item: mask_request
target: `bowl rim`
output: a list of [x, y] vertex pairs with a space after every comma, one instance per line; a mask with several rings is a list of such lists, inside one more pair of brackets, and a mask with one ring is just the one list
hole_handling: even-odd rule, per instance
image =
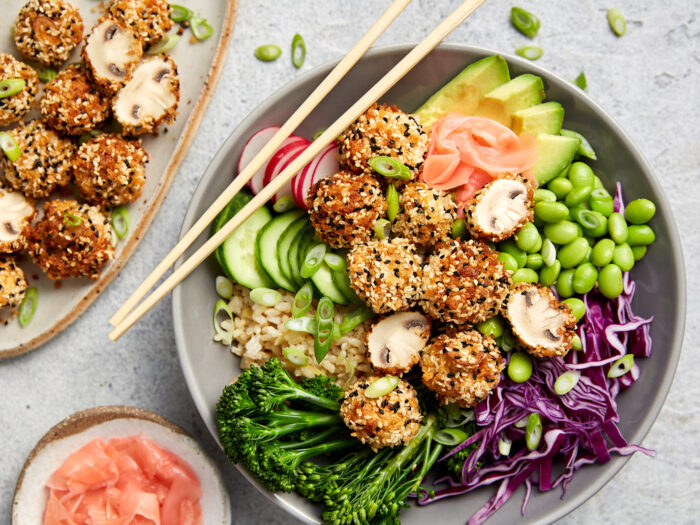
[[[508, 62], [539, 75], [585, 102], [586, 107], [611, 128], [641, 165], [646, 179], [656, 195], [657, 209], [669, 226], [671, 251], [676, 263], [676, 274], [675, 285], [678, 291], [678, 305], [679, 313], [674, 320], [668, 357], [674, 364], [665, 373], [654, 398], [640, 422], [637, 432], [628, 441], [640, 444], [645, 439], [657, 418], [668, 396], [678, 365], [683, 345], [687, 308], [686, 272], [678, 228], [667, 197], [659, 180], [650, 163], [619, 124], [597, 103], [585, 92], [560, 76], [526, 59], [486, 47], [443, 42], [435, 48], [483, 56], [500, 55]], [[244, 138], [236, 138], [239, 129], [244, 129], [277, 103], [284, 94], [297, 88], [319, 73], [328, 72], [340, 59], [333, 59], [319, 65], [278, 88], [245, 116], [222, 143], [200, 178], [189, 202], [179, 235], [180, 239], [195, 220], [192, 203], [212, 177], [216, 176], [218, 166], [231, 148]], [[196, 383], [192, 368], [186, 356], [184, 328], [176, 321], [183, 316], [181, 288], [177, 287], [173, 291], [172, 306], [173, 324], [179, 362], [188, 387], [189, 393], [205, 425], [220, 447], [217, 434], [205, 414], [212, 411], [195, 387]], [[551, 523], [569, 514], [591, 498], [612, 480], [632, 456], [612, 456], [601, 476], [578, 494], [560, 500], [563, 502], [539, 520], [528, 520], [526, 514], [520, 523]], [[307, 523], [317, 524], [318, 520], [261, 486], [255, 478], [242, 466], [235, 464], [238, 471], [269, 499], [294, 517]], [[360, 60], [377, 55], [397, 53], [407, 53], [417, 44], [413, 43], [399, 43], [395, 44], [372, 47]], [[178, 267], [186, 260], [182, 257], [175, 263], [174, 268]]]

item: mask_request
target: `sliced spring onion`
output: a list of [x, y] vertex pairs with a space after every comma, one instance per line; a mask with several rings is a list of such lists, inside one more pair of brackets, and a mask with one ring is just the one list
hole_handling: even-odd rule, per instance
[[626, 21], [623, 15], [619, 9], [615, 8], [610, 8], [607, 12], [607, 19], [612, 30], [617, 36], [623, 36], [626, 32]]
[[202, 41], [207, 39], [213, 35], [214, 31], [213, 27], [208, 23], [206, 19], [201, 17], [193, 16], [190, 21], [190, 28], [193, 34], [197, 40]]
[[282, 52], [281, 48], [279, 46], [272, 44], [267, 44], [259, 46], [254, 53], [255, 57], [262, 61], [268, 62], [274, 61], [281, 56]]
[[530, 38], [534, 38], [537, 34], [541, 25], [541, 23], [537, 16], [530, 12], [518, 7], [511, 7], [511, 22], [522, 34]]
[[612, 365], [607, 374], [607, 377], [612, 378], [616, 378], [620, 377], [630, 371], [634, 366], [634, 358], [633, 354], [628, 354], [617, 360], [613, 365]]
[[466, 222], [462, 219], [456, 219], [453, 224], [451, 233], [452, 237], [456, 239], [462, 237], [466, 237], [467, 231]]
[[514, 425], [517, 428], [524, 428], [527, 426], [528, 422], [528, 417], [527, 417], [515, 422]]
[[215, 288], [217, 293], [221, 298], [226, 299], [230, 299], [233, 294], [233, 282], [228, 278], [224, 276], [217, 276], [215, 280]]
[[311, 284], [307, 282], [297, 291], [292, 304], [292, 314], [293, 318], [299, 318], [305, 315], [310, 308], [313, 298], [313, 289]]
[[511, 440], [501, 435], [498, 442], [498, 450], [501, 455], [508, 456], [511, 450], [512, 442]]
[[119, 239], [115, 232], [113, 228], [110, 231], [110, 243], [113, 248], [116, 248], [119, 242]]
[[11, 162], [15, 162], [21, 155], [21, 150], [19, 146], [10, 133], [3, 131], [0, 134], [0, 147], [6, 156]]
[[25, 291], [25, 295], [21, 303], [19, 308], [18, 321], [21, 327], [26, 327], [31, 321], [35, 313], [38, 302], [38, 291], [36, 287], [31, 286]]
[[565, 395], [575, 387], [581, 375], [580, 371], [576, 370], [571, 370], [561, 374], [556, 380], [554, 384], [554, 389], [557, 394], [561, 395]]
[[64, 222], [67, 226], [72, 227], [76, 227], [82, 224], [83, 220], [82, 218], [76, 215], [69, 212], [64, 212], [63, 216]]
[[130, 224], [130, 217], [127, 209], [123, 206], [120, 206], [111, 211], [111, 221], [112, 227], [116, 234], [120, 239], [124, 239], [128, 232]]
[[365, 306], [358, 306], [346, 315], [340, 325], [340, 333], [344, 335], [350, 332], [363, 322], [372, 318], [376, 315], [372, 310]]
[[386, 192], [387, 210], [387, 217], [389, 221], [393, 222], [398, 214], [400, 206], [400, 200], [399, 195], [394, 185], [390, 184], [387, 188]]
[[25, 88], [26, 84], [26, 80], [19, 78], [12, 78], [10, 79], [0, 80], [0, 99], [6, 98], [16, 94], [20, 92]]
[[378, 240], [382, 240], [390, 236], [391, 228], [391, 223], [389, 220], [382, 218], [375, 220], [374, 230], [375, 236]]
[[550, 239], [545, 239], [542, 246], [541, 252], [543, 261], [546, 266], [550, 267], [555, 264], [556, 260], [557, 251], [555, 246]]
[[251, 290], [250, 294], [250, 298], [254, 303], [269, 307], [273, 306], [277, 304], [281, 301], [282, 297], [280, 293], [276, 290], [268, 288], [261, 287]]
[[532, 451], [536, 449], [541, 441], [543, 430], [539, 413], [531, 413], [527, 419], [526, 431], [525, 432], [526, 443], [528, 450]]
[[90, 130], [85, 133], [81, 134], [79, 138], [79, 142], [81, 145], [96, 137], [101, 135], [105, 133], [104, 132], [100, 130]]
[[587, 80], [584, 72], [582, 70], [581, 72], [576, 78], [573, 82], [576, 85], [581, 89], [585, 91], [587, 88]]
[[502, 350], [507, 352], [512, 350], [515, 346], [515, 341], [514, 337], [509, 329], [505, 329], [500, 342], [500, 346]]
[[220, 299], [216, 302], [213, 314], [213, 322], [215, 333], [220, 336], [223, 342], [229, 346], [232, 342], [232, 334], [224, 330], [221, 326], [222, 320], [230, 319], [233, 322], [233, 317], [227, 303], [222, 299]]
[[57, 70], [43, 66], [37, 66], [37, 69], [36, 69], [39, 80], [46, 83], [54, 79], [58, 74]]
[[543, 53], [543, 49], [538, 46], [525, 46], [515, 49], [516, 54], [522, 57], [532, 61], [536, 60], [542, 57]]
[[332, 270], [336, 271], [340, 271], [345, 270], [346, 262], [344, 258], [337, 254], [333, 253], [326, 253], [324, 256], [324, 261]]
[[469, 437], [467, 433], [462, 430], [455, 428], [445, 428], [447, 429], [442, 429], [434, 434], [433, 438], [436, 442], [446, 446], [455, 446], [465, 441]]
[[287, 320], [284, 324], [287, 329], [293, 331], [298, 332], [302, 332], [312, 334], [316, 334], [316, 322], [315, 318], [308, 316], [303, 317], [293, 318]]
[[279, 198], [273, 205], [273, 210], [278, 213], [283, 213], [296, 207], [296, 203], [291, 195], [286, 195]]
[[460, 406], [455, 403], [451, 403], [443, 406], [442, 411], [444, 415], [444, 421], [441, 421], [446, 428], [456, 428], [461, 427], [474, 419], [474, 415], [473, 410], [461, 408]]
[[309, 250], [305, 257], [304, 261], [300, 270], [301, 277], [306, 278], [313, 276], [320, 267], [323, 262], [326, 251], [326, 247], [324, 243], [319, 243]]
[[408, 180], [412, 178], [412, 173], [405, 165], [392, 157], [384, 156], [377, 156], [368, 160], [369, 166], [376, 172], [384, 177], [402, 180]]
[[582, 342], [579, 336], [578, 335], [574, 335], [572, 339], [572, 349], [575, 351], [581, 351], [582, 349]]
[[147, 54], [154, 55], [167, 52], [171, 50], [180, 40], [180, 36], [176, 34], [168, 34], [159, 42], [152, 46], [147, 50]]
[[390, 393], [398, 386], [400, 379], [395, 376], [388, 375], [376, 380], [365, 389], [365, 396], [369, 398], [376, 398], [381, 397]]
[[323, 134], [326, 130], [325, 128], [322, 128], [318, 130], [313, 134], [312, 139], [314, 141]]
[[300, 34], [296, 33], [293, 38], [292, 43], [291, 50], [292, 62], [295, 68], [300, 68], [303, 64], [305, 59], [306, 51], [305, 42], [303, 38]]
[[314, 353], [317, 363], [321, 363], [329, 351], [334, 337], [334, 331], [335, 323], [333, 322], [334, 308], [334, 304], [330, 298], [324, 296], [319, 300], [316, 312], [316, 321], [317, 331], [314, 340]]
[[308, 356], [304, 354], [302, 350], [295, 348], [288, 347], [283, 349], [283, 353], [286, 359], [290, 362], [296, 366], [305, 366], [308, 364], [309, 360]]
[[170, 18], [174, 21], [179, 23], [187, 21], [192, 18], [193, 12], [189, 9], [183, 6], [175, 4], [170, 4], [171, 10]]

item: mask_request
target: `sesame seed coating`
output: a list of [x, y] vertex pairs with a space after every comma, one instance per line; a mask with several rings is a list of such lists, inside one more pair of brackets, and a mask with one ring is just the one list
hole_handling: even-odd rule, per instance
[[47, 66], [59, 65], [66, 61], [72, 51], [81, 41], [83, 30], [83, 22], [78, 10], [63, 0], [29, 0], [20, 10], [14, 26], [14, 41], [19, 51], [26, 57], [37, 61]]
[[87, 74], [78, 66], [72, 65], [64, 69], [44, 87], [44, 93], [40, 101], [40, 108], [43, 122], [58, 131], [72, 135], [78, 135], [98, 127], [109, 117], [110, 100], [93, 86]]
[[60, 137], [57, 133], [38, 121], [33, 121], [21, 124], [9, 132], [23, 153], [16, 161], [12, 162], [4, 155], [0, 155], [0, 165], [7, 181], [12, 187], [24, 193], [27, 197], [38, 198], [47, 197], [58, 187], [67, 185], [70, 181], [69, 167], [75, 148], [70, 140]]
[[170, 18], [171, 10], [167, 0], [115, 0], [109, 5], [108, 10], [111, 15], [137, 34], [147, 47], [161, 40], [174, 24]]
[[339, 412], [347, 427], [352, 431], [352, 435], [364, 444], [368, 444], [375, 452], [380, 448], [407, 444], [418, 432], [422, 418], [415, 389], [406, 381], [400, 380], [396, 388], [384, 396], [373, 398], [366, 397], [365, 391], [374, 381], [379, 380], [381, 376], [360, 377], [347, 391]]
[[426, 184], [421, 182], [412, 182], [403, 186], [401, 193], [401, 207], [391, 230], [398, 235], [406, 238], [418, 245], [432, 245], [450, 235], [456, 216], [457, 207], [450, 195], [439, 190], [431, 188]]
[[[7, 310], [15, 310], [9, 312], [9, 318], [13, 317], [17, 313], [15, 309], [19, 307], [24, 297], [28, 284], [24, 272], [16, 263], [14, 257], [5, 255], [0, 255], [0, 310], [6, 310], [2, 313], [7, 315]], [[0, 318], [5, 319], [5, 315]]]
[[418, 121], [416, 116], [404, 113], [395, 106], [381, 105], [374, 104], [361, 116], [339, 137], [340, 153], [340, 162], [342, 166], [354, 172], [373, 172], [368, 163], [369, 159], [378, 156], [388, 156], [396, 159], [406, 165], [413, 173], [414, 179], [423, 163], [427, 150], [428, 137]]
[[500, 374], [506, 366], [494, 340], [488, 336], [484, 336], [476, 330], [468, 329], [450, 335], [444, 334], [437, 337], [424, 350], [421, 362], [423, 383], [436, 393], [441, 404], [456, 403], [463, 407], [472, 407], [490, 394], [500, 381]]
[[0, 55], [0, 81], [11, 79], [22, 79], [26, 82], [25, 86], [20, 92], [8, 97], [0, 98], [0, 126], [6, 126], [20, 120], [31, 108], [38, 90], [39, 83], [37, 75], [33, 68], [23, 63], [18, 61], [10, 55], [4, 53]]
[[0, 183], [0, 254], [5, 253], [13, 253], [21, 251], [26, 248], [26, 232], [25, 230], [36, 215], [36, 210], [32, 199], [27, 199], [21, 192], [15, 191], [5, 188]]
[[460, 241], [449, 239], [437, 245], [434, 252], [430, 254], [423, 266], [423, 285], [424, 291], [420, 306], [434, 319], [458, 324], [469, 323], [479, 323], [497, 314], [508, 293], [508, 288], [511, 283], [510, 276], [498, 259], [498, 253], [478, 240]]
[[386, 213], [387, 204], [378, 181], [373, 176], [365, 174], [357, 175], [347, 172], [340, 172], [332, 176], [321, 179], [312, 187], [308, 195], [310, 219], [320, 239], [333, 248], [346, 247], [358, 242], [366, 241], [374, 237], [374, 223]]
[[114, 257], [114, 249], [111, 243], [112, 232], [109, 220], [98, 208], [72, 200], [61, 201], [55, 200], [46, 202], [44, 208], [44, 217], [29, 230], [28, 240], [30, 253], [34, 260], [48, 275], [52, 279], [86, 276], [96, 280], [102, 269]]
[[350, 284], [361, 299], [376, 313], [396, 312], [409, 309], [421, 297], [421, 285], [423, 276], [420, 259], [413, 244], [402, 238], [395, 238], [391, 240], [376, 240], [355, 244], [351, 249], [347, 257]]
[[77, 153], [73, 168], [73, 173], [76, 184], [81, 194], [89, 203], [105, 207], [112, 207], [135, 201], [140, 195], [145, 182], [145, 165], [149, 158], [148, 153], [142, 148], [140, 140], [127, 140], [118, 135], [110, 134], [105, 134], [96, 137], [81, 145]]

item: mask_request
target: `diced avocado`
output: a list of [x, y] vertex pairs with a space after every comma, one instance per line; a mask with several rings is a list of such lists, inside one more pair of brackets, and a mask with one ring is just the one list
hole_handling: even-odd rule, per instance
[[550, 101], [517, 111], [513, 114], [512, 121], [512, 128], [515, 133], [519, 135], [524, 134], [531, 134], [536, 136], [542, 133], [556, 135], [560, 132], [564, 116], [564, 110], [558, 102]]
[[545, 98], [544, 86], [541, 78], [531, 74], [523, 74], [485, 94], [476, 112], [476, 115], [490, 118], [499, 122], [506, 126], [511, 127], [512, 116], [515, 112], [541, 103]]
[[580, 143], [580, 139], [555, 135], [545, 134], [541, 134], [537, 136], [538, 161], [534, 168], [534, 174], [540, 186], [545, 184], [554, 178], [566, 168], [572, 161], [578, 150]]
[[499, 86], [509, 81], [510, 77], [507, 62], [499, 55], [484, 58], [468, 66], [428, 99], [416, 112], [423, 127], [430, 128], [432, 124], [448, 112], [456, 112], [468, 115], [473, 115], [484, 95]]

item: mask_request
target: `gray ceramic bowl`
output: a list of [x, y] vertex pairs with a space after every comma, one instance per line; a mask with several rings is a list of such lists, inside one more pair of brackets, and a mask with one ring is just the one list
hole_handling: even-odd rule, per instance
[[[643, 196], [655, 200], [658, 210], [653, 222], [657, 240], [643, 261], [634, 266], [633, 277], [638, 283], [634, 309], [642, 316], [656, 315], [650, 332], [657, 343], [652, 356], [640, 363], [642, 374], [636, 385], [619, 397], [622, 433], [630, 442], [641, 443], [659, 412], [669, 390], [680, 354], [685, 318], [686, 297], [685, 278], [679, 239], [670, 208], [660, 184], [643, 157], [616, 123], [584, 93], [570, 83], [524, 60], [507, 56], [512, 75], [528, 72], [540, 75], [544, 80], [548, 99], [559, 101], [566, 110], [565, 127], [584, 133], [594, 147], [600, 159], [592, 165], [610, 191], [617, 180], [622, 181], [627, 200]], [[173, 292], [174, 322], [180, 361], [192, 396], [210, 432], [216, 437], [214, 410], [221, 389], [239, 373], [238, 361], [222, 346], [212, 341], [211, 315], [217, 297], [214, 288], [214, 277], [219, 273], [214, 264], [203, 264]], [[305, 75], [277, 91], [245, 119], [224, 143], [207, 169], [195, 192], [185, 217], [182, 232], [186, 231], [231, 181], [242, 148], [248, 137], [261, 128], [283, 123], [335, 64], [327, 64]], [[614, 457], [608, 464], [582, 468], [569, 486], [564, 500], [558, 489], [545, 494], [534, 493], [524, 518], [520, 517], [522, 489], [488, 521], [493, 524], [551, 522], [573, 510], [600, 489], [626, 463], [626, 458]], [[466, 65], [495, 51], [459, 45], [441, 45], [381, 99], [410, 112]], [[407, 53], [410, 47], [405, 45], [375, 49], [363, 58], [331, 94], [298, 129], [298, 133], [308, 137], [334, 120]], [[486, 488], [462, 497], [450, 499], [422, 508], [410, 508], [401, 515], [404, 524], [422, 523], [461, 524], [490, 497], [495, 489]], [[272, 494], [257, 485], [261, 491], [293, 515], [310, 523], [318, 523], [319, 509], [295, 494]], [[205, 241], [203, 235], [195, 247]]]

